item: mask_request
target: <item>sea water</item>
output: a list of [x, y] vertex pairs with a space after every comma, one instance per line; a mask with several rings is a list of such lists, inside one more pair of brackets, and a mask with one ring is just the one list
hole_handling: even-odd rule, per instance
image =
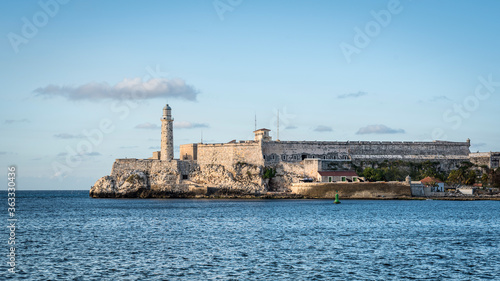
[[[0, 265], [0, 279], [27, 280], [209, 280], [400, 280], [404, 279], [429, 280], [500, 280], [500, 201], [341, 200], [342, 204], [333, 204], [331, 200], [235, 200], [153, 199], [93, 199], [88, 197], [88, 191], [17, 191], [16, 196], [16, 273], [9, 273], [7, 262], [9, 230], [5, 227], [0, 236], [0, 249], [3, 261]], [[5, 191], [1, 198], [5, 210], [3, 224], [7, 225], [7, 199]]]

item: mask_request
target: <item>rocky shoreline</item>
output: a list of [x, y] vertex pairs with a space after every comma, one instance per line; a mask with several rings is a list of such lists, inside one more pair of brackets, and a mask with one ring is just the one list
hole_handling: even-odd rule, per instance
[[201, 165], [188, 161], [168, 161], [141, 159], [117, 159], [114, 164], [110, 175], [100, 178], [89, 191], [89, 196], [93, 198], [160, 198], [223, 199], [333, 199], [337, 193], [342, 200], [347, 199], [402, 200], [451, 200], [460, 201], [483, 200], [500, 200], [500, 194], [488, 194], [484, 192], [479, 194], [469, 195], [458, 193], [445, 193], [441, 196], [423, 197], [413, 197], [411, 191], [411, 185], [404, 182], [391, 182], [309, 183], [299, 183], [297, 179], [301, 178], [303, 167], [295, 164], [283, 163], [265, 167], [241, 163], [226, 166], [214, 164]]
[[[132, 198], [143, 199], [222, 199], [220, 200], [235, 199], [247, 200], [256, 199], [288, 199], [308, 199], [324, 199], [333, 200], [335, 197], [318, 197], [292, 193], [290, 192], [271, 192], [259, 194], [254, 193], [232, 192], [217, 192], [210, 194], [197, 194], [194, 192], [184, 192], [180, 193], [166, 192], [160, 192], [148, 190], [137, 190], [136, 192], [126, 193], [118, 193], [96, 194], [91, 191], [89, 195], [94, 198], [117, 198], [128, 199]], [[378, 197], [358, 197], [354, 198], [348, 197], [341, 197], [340, 200], [429, 200], [452, 201], [476, 201], [487, 200], [500, 201], [500, 196], [486, 196], [483, 195], [479, 196], [452, 196], [430, 197], [414, 197], [410, 196], [390, 197], [376, 196]]]

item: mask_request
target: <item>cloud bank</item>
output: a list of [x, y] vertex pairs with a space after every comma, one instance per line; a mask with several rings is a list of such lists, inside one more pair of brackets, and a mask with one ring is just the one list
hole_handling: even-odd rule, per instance
[[370, 125], [360, 128], [356, 134], [390, 134], [405, 133], [405, 130], [401, 129], [393, 129], [381, 124], [377, 125]]
[[193, 123], [186, 121], [180, 121], [178, 122], [174, 122], [174, 128], [180, 129], [184, 129], [201, 128], [208, 128], [209, 126], [208, 124], [204, 123]]
[[337, 96], [338, 99], [351, 98], [356, 98], [367, 95], [367, 93], [365, 92], [360, 91], [356, 93], [352, 93], [340, 95]]
[[22, 123], [26, 123], [31, 122], [27, 119], [8, 119], [3, 122], [6, 124]]
[[76, 101], [81, 100], [94, 100], [94, 101], [106, 99], [121, 100], [141, 99], [164, 98], [177, 98], [191, 101], [195, 101], [199, 92], [192, 86], [187, 84], [183, 79], [153, 78], [145, 82], [140, 78], [133, 78], [131, 79], [125, 79], [115, 85], [111, 86], [105, 82], [99, 83], [94, 82], [74, 87], [72, 86], [60, 86], [51, 84], [45, 87], [41, 87], [34, 90], [35, 93], [40, 96], [50, 97], [59, 96], [67, 99]]
[[78, 135], [65, 133], [61, 133], [59, 134], [52, 135], [56, 138], [63, 139], [82, 139], [86, 137], [82, 134], [76, 134]]
[[321, 126], [317, 126], [314, 130], [314, 131], [319, 132], [332, 132], [333, 130], [332, 128], [328, 126], [320, 125]]
[[134, 127], [137, 129], [160, 129], [160, 126], [158, 125], [146, 122], [146, 123], [139, 124]]

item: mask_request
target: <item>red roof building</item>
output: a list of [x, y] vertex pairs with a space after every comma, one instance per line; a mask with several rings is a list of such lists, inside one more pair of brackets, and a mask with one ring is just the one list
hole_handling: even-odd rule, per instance
[[423, 185], [427, 186], [431, 186], [431, 192], [444, 192], [444, 183], [438, 179], [431, 177], [428, 176], [420, 181]]
[[444, 183], [438, 179], [437, 179], [433, 177], [429, 177], [429, 176], [419, 181], [421, 182], [421, 183], [425, 185], [430, 185], [436, 183]]

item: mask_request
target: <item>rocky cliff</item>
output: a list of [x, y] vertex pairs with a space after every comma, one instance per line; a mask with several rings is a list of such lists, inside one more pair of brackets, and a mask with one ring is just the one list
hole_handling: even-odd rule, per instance
[[343, 198], [394, 198], [411, 196], [410, 187], [402, 183], [297, 183], [304, 175], [304, 165], [284, 162], [266, 166], [240, 162], [231, 165], [209, 164], [199, 164], [194, 161], [183, 161], [177, 160], [167, 161], [147, 159], [117, 159], [114, 164], [110, 175], [100, 178], [90, 190], [90, 196], [97, 198], [216, 198], [253, 198], [257, 197], [286, 198], [332, 198], [337, 191]]
[[193, 161], [181, 161], [177, 160], [167, 161], [144, 159], [117, 159], [114, 164], [110, 175], [100, 178], [90, 190], [90, 197], [137, 197], [141, 198], [150, 197], [162, 198], [179, 197], [198, 197], [236, 194], [237, 195], [266, 193], [269, 189], [269, 181], [263, 178], [263, 167], [245, 163], [237, 163], [233, 165], [225, 165], [209, 164], [199, 165]]

